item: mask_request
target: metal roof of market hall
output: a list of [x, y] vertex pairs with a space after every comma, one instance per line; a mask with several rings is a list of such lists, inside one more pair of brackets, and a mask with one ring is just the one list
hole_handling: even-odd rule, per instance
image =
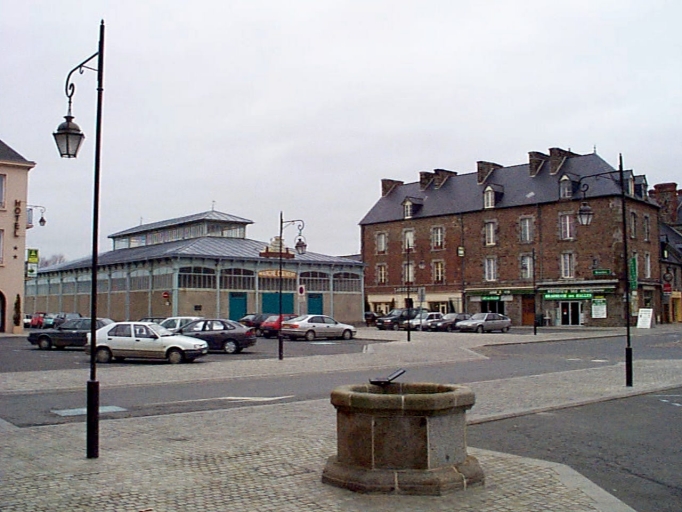
[[109, 238], [115, 238], [140, 233], [153, 231], [173, 226], [180, 226], [190, 224], [195, 224], [202, 221], [211, 221], [229, 223], [246, 224], [253, 224], [253, 221], [244, 218], [213, 210], [182, 217], [160, 221], [154, 223], [144, 224], [109, 235]]
[[[235, 238], [212, 236], [203, 236], [175, 241], [114, 250], [98, 255], [98, 267], [103, 267], [121, 264], [168, 259], [186, 259], [193, 258], [226, 261], [268, 261], [274, 264], [278, 261], [278, 257], [264, 257], [260, 255], [271, 243], [245, 238]], [[206, 220], [230, 223], [251, 224], [250, 220], [216, 211], [209, 211], [197, 214], [139, 226], [110, 235], [109, 238], [113, 238], [166, 228], [178, 225], [195, 224]], [[326, 255], [312, 252], [301, 255], [293, 253], [294, 259], [287, 258], [287, 263], [292, 262], [308, 264], [337, 265], [363, 267], [364, 263], [348, 257]], [[93, 259], [90, 256], [40, 269], [39, 274], [77, 270], [91, 267]]]

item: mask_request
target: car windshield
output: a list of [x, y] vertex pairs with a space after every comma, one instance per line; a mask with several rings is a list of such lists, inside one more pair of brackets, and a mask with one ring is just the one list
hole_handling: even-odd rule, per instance
[[487, 315], [486, 313], [475, 313], [471, 318], [471, 320], [485, 320]]
[[446, 320], [452, 320], [457, 319], [458, 314], [456, 313], [449, 313], [445, 315], [444, 315], [443, 319]]
[[273, 315], [275, 316], [270, 316], [264, 321], [267, 322], [276, 322], [278, 319], [278, 315]]
[[170, 336], [174, 335], [174, 333], [158, 324], [152, 323], [151, 322], [148, 326], [153, 332], [160, 336]]

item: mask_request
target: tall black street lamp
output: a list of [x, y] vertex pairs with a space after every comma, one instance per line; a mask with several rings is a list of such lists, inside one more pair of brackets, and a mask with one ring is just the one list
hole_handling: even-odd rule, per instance
[[[81, 74], [87, 69], [97, 72], [97, 97], [94, 175], [92, 238], [91, 286], [90, 309], [91, 326], [90, 331], [90, 377], [87, 384], [87, 458], [99, 458], [99, 383], [96, 377], [96, 345], [97, 287], [98, 242], [100, 174], [101, 138], [101, 127], [104, 77], [104, 39], [105, 27], [103, 19], [100, 26], [98, 51], [73, 68], [68, 74], [66, 79], [65, 92], [68, 99], [68, 109], [65, 122], [61, 123], [53, 135], [61, 157], [66, 158], [75, 158], [82, 142], [85, 137], [77, 124], [73, 122], [72, 109], [72, 98], [75, 92], [75, 85], [71, 80], [72, 74], [77, 71]], [[87, 65], [97, 57], [96, 69]]]
[[[633, 387], [633, 356], [631, 342], [630, 311], [630, 303], [629, 258], [627, 238], [627, 218], [625, 184], [622, 155], [619, 155], [619, 178], [621, 202], [622, 235], [623, 249], [623, 270], [625, 301], [626, 346], [625, 351], [626, 383], [627, 387]], [[584, 199], [578, 211], [577, 217], [580, 225], [590, 225], [594, 215], [592, 209]], [[589, 187], [588, 183], [581, 184], [582, 180], [589, 178], [595, 178], [600, 176], [611, 175], [613, 172], [605, 172], [581, 177], [578, 182], [578, 186], [583, 193], [583, 199]]]
[[284, 356], [284, 349], [283, 338], [281, 330], [282, 326], [283, 304], [282, 306], [283, 284], [283, 255], [285, 248], [283, 241], [283, 232], [284, 228], [295, 224], [298, 230], [298, 234], [295, 245], [295, 250], [297, 254], [302, 255], [306, 253], [307, 245], [302, 234], [305, 225], [304, 221], [299, 219], [293, 220], [283, 220], [283, 212], [280, 212], [279, 247], [278, 246], [279, 260], [279, 270], [278, 274], [279, 282], [279, 292], [278, 296], [279, 302], [279, 317], [280, 328], [278, 332], [278, 356], [279, 360], [283, 360]]

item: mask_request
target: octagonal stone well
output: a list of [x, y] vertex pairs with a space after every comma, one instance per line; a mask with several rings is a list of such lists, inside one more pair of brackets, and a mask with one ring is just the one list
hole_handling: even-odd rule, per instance
[[466, 435], [466, 413], [475, 403], [475, 395], [468, 387], [448, 384], [392, 382], [386, 385], [361, 384], [337, 387], [331, 394], [331, 402], [337, 410], [337, 455], [329, 458], [322, 475], [322, 482], [358, 492], [400, 494], [438, 495], [483, 483], [484, 475], [476, 458], [467, 454]]

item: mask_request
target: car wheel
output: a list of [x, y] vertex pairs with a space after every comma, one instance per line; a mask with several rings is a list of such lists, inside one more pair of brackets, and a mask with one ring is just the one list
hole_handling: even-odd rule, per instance
[[38, 347], [43, 350], [47, 350], [51, 349], [52, 345], [51, 341], [49, 337], [44, 336], [38, 339]]
[[452, 331], [453, 333], [453, 327], [452, 325], [448, 325], [446, 328], [446, 331], [451, 333]]
[[260, 328], [256, 328], [258, 329], [255, 329], [255, 334], [258, 338], [259, 337], [263, 336], [263, 333], [261, 329]]
[[352, 331], [348, 330], [344, 330], [342, 335], [342, 339], [347, 340], [351, 340], [352, 338]]
[[501, 332], [505, 333], [509, 331], [511, 327], [507, 326], [502, 329], [501, 328]]
[[105, 347], [101, 347], [96, 350], [96, 363], [110, 363], [112, 359], [112, 354], [110, 350]]
[[482, 325], [480, 325], [476, 328], [476, 332], [479, 333], [483, 333], [484, 331], [484, 329]]
[[223, 344], [223, 351], [228, 354], [234, 354], [239, 352], [237, 343], [233, 340], [226, 340]]
[[305, 335], [305, 339], [308, 341], [314, 341], [315, 337], [315, 332], [311, 330], [308, 330]]
[[395, 331], [399, 330], [400, 328], [399, 324], [397, 323], [395, 324], [393, 324], [392, 329]]
[[184, 360], [184, 356], [182, 352], [178, 349], [172, 349], [168, 352], [167, 356], [168, 362], [172, 364], [178, 364], [183, 362]]

